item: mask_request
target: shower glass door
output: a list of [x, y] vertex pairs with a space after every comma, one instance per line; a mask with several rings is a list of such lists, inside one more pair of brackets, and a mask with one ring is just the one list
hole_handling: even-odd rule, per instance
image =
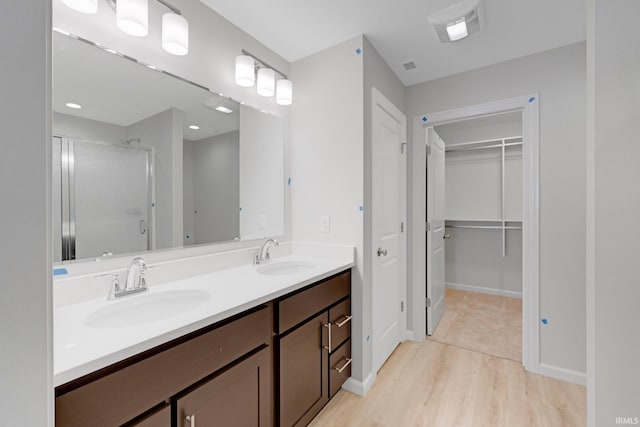
[[[61, 241], [61, 260], [96, 258], [106, 253], [120, 254], [145, 251], [152, 248], [152, 154], [151, 150], [92, 141], [60, 138], [61, 154], [60, 168], [62, 223], [60, 240], [54, 236], [54, 241]], [[57, 154], [57, 146], [54, 138], [54, 145]], [[54, 159], [54, 173], [57, 165]]]

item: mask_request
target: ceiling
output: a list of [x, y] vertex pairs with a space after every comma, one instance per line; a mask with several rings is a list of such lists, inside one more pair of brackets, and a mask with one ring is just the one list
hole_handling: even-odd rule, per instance
[[[60, 113], [126, 127], [170, 108], [177, 108], [185, 112], [185, 122], [183, 133], [185, 139], [195, 141], [239, 129], [239, 105], [201, 88], [108, 52], [87, 43], [53, 32], [53, 111]], [[215, 105], [222, 103], [233, 110], [232, 114], [221, 113], [205, 106], [205, 102]], [[82, 105], [82, 110], [69, 109], [65, 104], [70, 102]], [[188, 128], [192, 124], [198, 125], [201, 129], [195, 130]]]
[[[365, 35], [406, 87], [407, 86], [586, 40], [586, 0], [483, 0], [484, 28], [478, 33], [455, 43], [440, 43], [433, 28], [428, 22], [429, 15], [457, 3], [462, 0], [326, 0], [322, 1], [288, 0], [257, 1], [253, 0], [200, 0], [206, 5], [289, 61], [293, 62], [361, 34]], [[406, 72], [401, 64], [412, 59], [418, 67], [414, 70]]]

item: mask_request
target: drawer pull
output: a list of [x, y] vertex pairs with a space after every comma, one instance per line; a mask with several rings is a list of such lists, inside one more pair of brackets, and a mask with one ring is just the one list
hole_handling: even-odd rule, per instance
[[351, 321], [352, 317], [351, 315], [347, 315], [341, 322], [336, 322], [335, 325], [340, 328], [346, 324]]
[[195, 420], [195, 414], [193, 414], [185, 417], [186, 421], [190, 422], [189, 427], [196, 427]]
[[346, 362], [344, 364], [341, 368], [335, 367], [334, 369], [339, 373], [341, 373], [351, 364], [352, 360], [351, 358], [345, 358]]
[[322, 325], [328, 329], [328, 346], [323, 346], [323, 348], [327, 349], [331, 354], [332, 350], [331, 345], [332, 340], [331, 333], [331, 323], [327, 323]]

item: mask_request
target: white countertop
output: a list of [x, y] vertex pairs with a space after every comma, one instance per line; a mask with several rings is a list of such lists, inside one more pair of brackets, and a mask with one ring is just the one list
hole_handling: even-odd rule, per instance
[[[353, 258], [329, 258], [294, 255], [277, 258], [272, 263], [292, 261], [313, 263], [313, 269], [300, 273], [271, 276], [257, 273], [254, 265], [244, 265], [158, 285], [149, 284], [149, 291], [113, 301], [106, 300], [106, 293], [102, 298], [55, 307], [54, 312], [54, 385], [58, 386], [194, 331], [212, 324], [279, 297], [354, 266]], [[202, 290], [209, 294], [209, 298], [194, 309], [156, 321], [113, 328], [96, 328], [85, 325], [85, 320], [90, 314], [107, 306], [157, 293], [182, 289]]]

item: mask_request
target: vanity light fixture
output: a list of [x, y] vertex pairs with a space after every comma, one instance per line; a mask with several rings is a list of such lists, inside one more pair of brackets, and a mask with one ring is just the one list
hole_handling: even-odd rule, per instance
[[[243, 49], [242, 54], [237, 56], [235, 62], [235, 76], [236, 84], [243, 87], [251, 87], [255, 84], [257, 75], [257, 92], [259, 96], [270, 97], [276, 95], [276, 103], [280, 105], [292, 105], [293, 85], [286, 75], [275, 68], [269, 65], [255, 56]], [[277, 74], [282, 78], [277, 81]]]
[[481, 19], [481, 0], [465, 0], [461, 2], [429, 16], [428, 19], [433, 26], [441, 42], [445, 43], [459, 41], [480, 30], [483, 23]]
[[116, 7], [116, 22], [119, 29], [125, 33], [137, 37], [145, 37], [148, 33], [148, 0], [117, 0]]
[[65, 106], [72, 109], [80, 109], [83, 107], [79, 104], [71, 102], [68, 102], [70, 103], [66, 103]]
[[178, 56], [185, 56], [188, 52], [188, 45], [189, 39], [188, 37], [189, 25], [186, 19], [179, 14], [172, 12], [168, 13], [165, 13], [162, 18], [162, 46], [165, 51]]
[[98, 0], [61, 0], [65, 5], [79, 12], [87, 14], [93, 14], [97, 13], [98, 5]]

